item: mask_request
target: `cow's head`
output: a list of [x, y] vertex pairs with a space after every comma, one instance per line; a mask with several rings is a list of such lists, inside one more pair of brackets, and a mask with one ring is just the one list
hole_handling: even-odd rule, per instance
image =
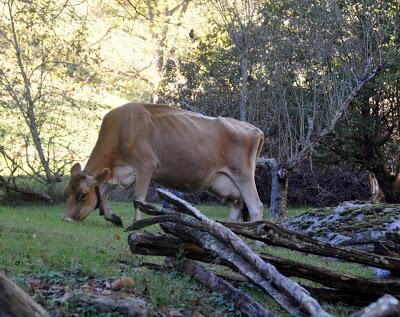
[[90, 175], [82, 171], [80, 164], [76, 163], [71, 170], [71, 178], [65, 189], [65, 194], [66, 200], [63, 217], [65, 220], [82, 221], [94, 210], [98, 202], [98, 198], [96, 192], [96, 186], [99, 187], [106, 182], [110, 175], [110, 168], [105, 168], [96, 175]]

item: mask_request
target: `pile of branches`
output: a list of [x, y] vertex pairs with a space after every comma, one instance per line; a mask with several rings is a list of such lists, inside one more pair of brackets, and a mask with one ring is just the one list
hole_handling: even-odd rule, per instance
[[[400, 282], [396, 280], [384, 280], [364, 278], [338, 273], [327, 269], [269, 255], [255, 253], [238, 235], [272, 246], [278, 246], [310, 254], [337, 258], [342, 260], [393, 271], [400, 272], [400, 258], [374, 254], [336, 246], [314, 240], [267, 221], [248, 223], [228, 223], [216, 222], [205, 217], [201, 212], [185, 201], [164, 190], [159, 190], [159, 194], [162, 198], [175, 206], [175, 210], [164, 209], [145, 202], [135, 202], [143, 212], [153, 216], [136, 222], [125, 230], [136, 230], [158, 223], [165, 233], [159, 234], [144, 232], [130, 232], [128, 239], [131, 251], [135, 254], [165, 256], [179, 269], [188, 273], [215, 291], [223, 294], [233, 300], [239, 310], [249, 316], [274, 316], [276, 315], [230, 284], [227, 278], [215, 275], [206, 268], [193, 260], [226, 266], [257, 286], [273, 299], [292, 316], [330, 316], [321, 306], [318, 301], [340, 301], [363, 304], [379, 299], [373, 306], [360, 312], [354, 316], [391, 316], [390, 314], [400, 315], [400, 304], [396, 298], [400, 298]], [[301, 285], [286, 276], [298, 277], [314, 282]]]

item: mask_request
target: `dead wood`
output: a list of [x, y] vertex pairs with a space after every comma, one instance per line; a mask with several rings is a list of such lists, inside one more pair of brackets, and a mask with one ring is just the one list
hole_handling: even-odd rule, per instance
[[362, 306], [368, 304], [380, 297], [375, 294], [359, 293], [352, 291], [323, 287], [314, 287], [302, 285], [311, 293], [311, 295], [321, 301], [332, 303], [336, 305], [340, 302], [345, 303], [352, 306]]
[[8, 317], [49, 317], [49, 314], [26, 293], [14, 283], [10, 280], [3, 274], [0, 271], [0, 315]]
[[[314, 266], [291, 260], [265, 254], [261, 254], [261, 258], [275, 266], [284, 275], [289, 276], [298, 277], [322, 284], [327, 288], [321, 296], [315, 296], [313, 292], [313, 297], [321, 298], [325, 294], [324, 299], [336, 299], [345, 297], [366, 303], [388, 293], [400, 298], [400, 281], [394, 280], [388, 280], [374, 279], [358, 277], [347, 274], [340, 274], [324, 268]], [[216, 263], [236, 269], [231, 264], [215, 254], [206, 251], [202, 248], [193, 243], [186, 243], [173, 235], [166, 234], [136, 233], [132, 232], [129, 237], [129, 244], [133, 253], [148, 255], [153, 255], [176, 256], [176, 254], [183, 254], [187, 258], [209, 263]]]
[[397, 299], [390, 295], [384, 295], [379, 299], [375, 302], [366, 307], [356, 314], [352, 315], [352, 317], [395, 317], [400, 316], [400, 303]]
[[229, 228], [234, 232], [248, 238], [261, 241], [269, 245], [282, 247], [306, 253], [336, 258], [352, 262], [394, 271], [400, 271], [400, 258], [378, 255], [350, 248], [336, 246], [323, 242], [311, 239], [305, 236], [289, 230], [271, 222], [264, 221], [249, 223], [230, 223], [220, 222]]
[[388, 280], [365, 278], [353, 276], [348, 274], [338, 273], [332, 271], [321, 267], [318, 267], [291, 260], [265, 254], [261, 254], [262, 258], [277, 267], [277, 268], [283, 275], [297, 277], [317, 282], [327, 287], [334, 288], [342, 290], [346, 290], [353, 293], [355, 298], [356, 295], [364, 296], [362, 295], [374, 294], [375, 298], [382, 295], [389, 293], [396, 297], [400, 298], [400, 281], [396, 280]]
[[244, 259], [224, 243], [216, 239], [210, 234], [201, 230], [178, 224], [169, 223], [161, 224], [161, 226], [166, 232], [171, 233], [179, 237], [183, 240], [192, 241], [202, 247], [206, 251], [210, 252], [217, 259], [212, 263], [222, 264], [227, 266], [245, 276], [249, 280], [259, 287], [268, 295], [275, 300], [278, 304], [292, 315], [297, 316], [305, 316], [301, 309], [292, 303], [289, 295], [281, 291], [272, 283], [271, 279], [264, 277], [262, 273], [255, 269], [253, 265]]
[[182, 271], [187, 273], [202, 283], [206, 285], [213, 291], [222, 294], [227, 298], [231, 300], [238, 309], [248, 316], [255, 317], [275, 317], [276, 315], [268, 310], [264, 307], [253, 300], [251, 297], [234, 287], [229, 283], [208, 270], [196, 262], [190, 260], [186, 260], [178, 263], [175, 258], [170, 258], [170, 263]]
[[170, 210], [161, 209], [144, 202], [136, 202], [143, 212], [149, 210], [152, 215], [179, 215], [179, 221], [175, 222], [161, 222], [161, 226], [164, 230], [180, 238], [184, 241], [194, 243], [213, 254], [215, 258], [229, 263], [229, 265], [260, 287], [269, 295], [291, 314], [299, 316], [304, 314], [299, 309], [311, 316], [330, 316], [321, 307], [315, 299], [311, 297], [307, 291], [296, 283], [278, 272], [274, 266], [264, 261], [249, 247], [237, 236], [230, 230], [224, 226], [207, 218], [198, 210], [183, 200], [176, 198], [171, 194], [166, 191], [165, 195], [171, 195], [170, 199], [177, 199], [181, 205], [186, 205], [185, 211], [194, 216], [182, 215]]
[[374, 244], [374, 253], [381, 255], [387, 256], [400, 258], [400, 245], [392, 241], [388, 240], [386, 241], [376, 241]]
[[[394, 271], [400, 271], [400, 258], [378, 255], [350, 248], [336, 246], [309, 238], [305, 236], [287, 229], [274, 223], [267, 221], [260, 221], [249, 223], [233, 223], [219, 222], [223, 225], [229, 228], [235, 233], [251, 239], [261, 241], [269, 245], [277, 246], [291, 249], [297, 251], [336, 258], [352, 262]], [[158, 192], [161, 197], [168, 202], [177, 206], [179, 210], [187, 214], [195, 214], [196, 212], [194, 207], [184, 200], [177, 198], [172, 194], [164, 190], [159, 189]]]

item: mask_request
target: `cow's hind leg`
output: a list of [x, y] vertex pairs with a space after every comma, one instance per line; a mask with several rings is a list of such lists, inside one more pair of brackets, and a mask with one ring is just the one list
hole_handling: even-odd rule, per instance
[[111, 222], [118, 226], [123, 226], [123, 224], [121, 218], [113, 213], [111, 210], [110, 205], [109, 207], [108, 197], [110, 193], [117, 185], [113, 184], [106, 184], [102, 186], [100, 195], [101, 195], [100, 214], [101, 215], [103, 215], [106, 220]]
[[243, 217], [242, 213], [244, 205], [241, 195], [239, 190], [231, 178], [227, 175], [223, 173], [219, 173], [213, 182], [209, 189], [209, 191], [218, 197], [221, 201], [226, 202], [229, 207], [229, 212], [228, 221], [233, 222], [237, 222]]
[[263, 205], [259, 198], [254, 179], [248, 178], [242, 178], [234, 178], [236, 186], [238, 187], [242, 197], [249, 211], [250, 221], [258, 221], [262, 220], [263, 216]]
[[241, 220], [242, 218], [242, 214], [243, 202], [241, 199], [237, 199], [228, 202], [229, 210], [228, 222], [237, 222]]

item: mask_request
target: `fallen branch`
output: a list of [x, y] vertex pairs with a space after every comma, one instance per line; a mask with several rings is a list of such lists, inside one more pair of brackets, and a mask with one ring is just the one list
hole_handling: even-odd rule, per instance
[[238, 309], [248, 316], [255, 317], [273, 317], [277, 316], [253, 300], [251, 297], [239, 290], [223, 279], [208, 271], [202, 266], [194, 261], [188, 260], [178, 263], [174, 258], [170, 258], [169, 262], [180, 270], [187, 273], [202, 283], [208, 286], [212, 291], [217, 292], [223, 295], [227, 298], [231, 300]]
[[[361, 302], [360, 298], [365, 298], [364, 303], [375, 299], [387, 293], [389, 293], [400, 298], [400, 281], [394, 280], [386, 280], [365, 278], [344, 274], [337, 273], [327, 269], [310, 265], [295, 261], [265, 254], [261, 254], [261, 258], [275, 266], [283, 275], [303, 278], [324, 285], [326, 288], [322, 290], [323, 294], [312, 293], [313, 297], [324, 298], [337, 299], [341, 293], [345, 296], [340, 296], [340, 298], [346, 297], [350, 300], [355, 299], [359, 302]], [[185, 258], [192, 259], [208, 263], [214, 263], [224, 265], [236, 270], [236, 268], [213, 252], [207, 252], [202, 248], [193, 243], [186, 243], [173, 235], [167, 234], [139, 233], [132, 232], [129, 236], [129, 244], [132, 252], [137, 254], [148, 255], [170, 256], [173, 257], [179, 254], [183, 254]]]
[[350, 248], [336, 246], [323, 242], [311, 239], [305, 236], [289, 230], [271, 222], [265, 221], [260, 222], [246, 223], [221, 223], [229, 228], [234, 232], [248, 238], [264, 242], [269, 245], [277, 246], [287, 248], [305, 253], [332, 257], [352, 262], [394, 271], [400, 271], [400, 258], [378, 255]]
[[0, 316], [5, 316], [38, 317], [49, 317], [49, 314], [26, 293], [10, 280], [6, 276], [0, 272]]
[[[297, 251], [336, 258], [352, 262], [394, 271], [400, 271], [400, 258], [391, 257], [378, 255], [354, 249], [336, 246], [323, 242], [311, 239], [305, 236], [289, 230], [272, 222], [266, 221], [260, 221], [248, 223], [233, 223], [219, 222], [230, 229], [235, 233], [254, 240], [261, 241], [269, 245], [277, 246], [291, 249]], [[195, 208], [185, 201], [178, 198], [169, 192], [161, 189], [157, 189], [160, 197], [172, 204], [176, 205], [182, 212], [193, 215]]]
[[261, 254], [262, 258], [277, 267], [277, 268], [283, 275], [304, 278], [316, 282], [317, 282], [327, 287], [334, 288], [351, 292], [355, 295], [360, 294], [373, 294], [376, 296], [380, 296], [389, 293], [400, 298], [400, 281], [396, 280], [387, 280], [366, 278], [358, 277], [347, 274], [337, 273], [321, 267], [318, 267], [291, 260], [268, 255], [266, 254]]
[[167, 209], [156, 208], [148, 203], [136, 201], [136, 205], [144, 212], [150, 211], [151, 214], [178, 215], [179, 221], [175, 222], [162, 222], [160, 218], [161, 226], [164, 230], [180, 238], [184, 241], [193, 242], [207, 251], [211, 252], [215, 257], [227, 262], [239, 272], [260, 287], [290, 313], [297, 316], [302, 315], [298, 307], [311, 316], [330, 316], [321, 307], [315, 299], [310, 296], [306, 290], [293, 281], [290, 280], [278, 272], [274, 266], [264, 261], [256, 254], [238, 237], [230, 230], [224, 226], [207, 218], [198, 210], [183, 200], [172, 196], [182, 204], [187, 204], [185, 211], [193, 216], [183, 215]]
[[388, 240], [386, 241], [376, 241], [374, 244], [374, 253], [381, 255], [393, 257], [400, 258], [400, 245], [395, 243], [395, 242]]
[[379, 299], [375, 302], [366, 307], [358, 313], [352, 315], [352, 317], [396, 317], [400, 315], [400, 303], [397, 299], [390, 295], [385, 295]]

